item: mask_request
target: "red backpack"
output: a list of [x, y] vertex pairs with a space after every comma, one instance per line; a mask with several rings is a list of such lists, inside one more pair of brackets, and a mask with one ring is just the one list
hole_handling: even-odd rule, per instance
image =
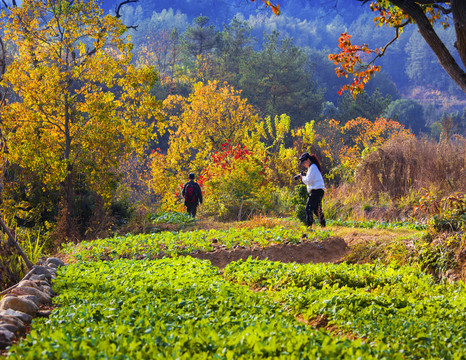
[[195, 203], [197, 198], [196, 197], [196, 187], [194, 184], [190, 183], [189, 182], [186, 186], [185, 191], [185, 199], [186, 203]]

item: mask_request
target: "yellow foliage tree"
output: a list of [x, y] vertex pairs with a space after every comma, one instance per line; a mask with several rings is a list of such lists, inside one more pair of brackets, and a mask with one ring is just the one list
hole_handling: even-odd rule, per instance
[[66, 214], [73, 206], [73, 188], [77, 178], [97, 194], [108, 201], [119, 177], [118, 171], [119, 161], [135, 152], [141, 154], [153, 135], [153, 126], [146, 120], [156, 117], [160, 106], [149, 92], [157, 78], [152, 68], [137, 69], [131, 63], [131, 47], [122, 36], [126, 29], [116, 17], [104, 16], [96, 0], [70, 2], [65, 0], [24, 0], [22, 5], [2, 14], [2, 23], [6, 39], [14, 50], [12, 63], [8, 68], [1, 85], [12, 89], [18, 99], [9, 103], [3, 110], [2, 115], [9, 140], [10, 162], [34, 174], [43, 186], [43, 190], [61, 190], [62, 205]]
[[[169, 119], [169, 129], [170, 137], [168, 150], [166, 155], [156, 151], [153, 155], [152, 170], [152, 189], [160, 197], [163, 210], [180, 211], [183, 207], [180, 197], [180, 187], [186, 180], [188, 172], [195, 172], [204, 183], [206, 192], [217, 199], [220, 183], [227, 184], [224, 174], [228, 172], [230, 178], [241, 179], [230, 193], [243, 199], [252, 197], [257, 200], [254, 186], [263, 188], [262, 184], [268, 183], [272, 186], [280, 185], [277, 174], [282, 171], [289, 177], [297, 164], [295, 159], [291, 162], [286, 161], [292, 154], [283, 147], [283, 141], [290, 128], [290, 118], [286, 115], [262, 120], [252, 106], [248, 104], [246, 99], [241, 98], [240, 93], [227, 84], [214, 81], [210, 81], [206, 83], [198, 82], [189, 97], [169, 96], [164, 102], [165, 110]], [[226, 144], [234, 149], [219, 162], [219, 154], [224, 153]], [[247, 155], [237, 156], [242, 150], [247, 151]], [[264, 191], [271, 191], [272, 187], [268, 186]]]
[[[259, 120], [259, 115], [246, 100], [240, 97], [240, 92], [225, 83], [221, 84], [216, 81], [210, 81], [206, 84], [199, 82], [194, 85], [193, 91], [187, 99], [177, 95], [168, 97], [163, 103], [167, 113], [178, 108], [182, 111], [173, 113], [169, 116], [170, 148], [169, 154], [174, 161], [181, 159], [193, 161], [194, 170], [200, 170], [197, 160], [201, 162], [213, 151], [218, 151], [223, 143], [230, 140], [240, 144], [248, 137], [248, 133]], [[192, 153], [192, 149], [197, 149], [196, 153]]]
[[364, 118], [359, 117], [349, 121], [344, 126], [340, 126], [339, 122], [333, 120], [326, 120], [320, 130], [320, 138], [319, 145], [323, 153], [333, 167], [329, 175], [337, 176], [351, 181], [355, 169], [359, 164], [364, 156], [393, 138], [399, 136], [412, 136], [409, 130], [405, 129], [404, 125], [392, 120], [387, 120], [383, 118], [379, 118], [373, 122]]
[[179, 186], [187, 177], [188, 172], [201, 173], [212, 153], [221, 149], [221, 145], [229, 140], [242, 145], [248, 137], [248, 132], [253, 129], [259, 118], [257, 112], [247, 103], [246, 99], [242, 99], [239, 92], [227, 84], [213, 81], [206, 83], [199, 82], [194, 85], [193, 91], [187, 98], [177, 95], [171, 95], [164, 102], [164, 109], [168, 117], [169, 147], [166, 155], [155, 154], [152, 168], [153, 173], [152, 188], [162, 199], [162, 208], [166, 210], [180, 210], [180, 202], [173, 199], [175, 194], [179, 194]]
[[295, 132], [291, 130], [291, 120], [288, 115], [284, 114], [273, 118], [269, 117], [257, 124], [255, 131], [251, 133], [251, 149], [253, 144], [262, 144], [269, 160], [266, 170], [267, 178], [277, 186], [294, 186], [295, 182], [292, 175], [297, 173], [298, 169], [298, 151], [300, 150], [295, 147], [287, 148], [285, 145], [285, 141], [290, 134], [294, 136]]
[[298, 165], [296, 148], [287, 148], [284, 143], [290, 132], [291, 118], [285, 114], [272, 118], [268, 117], [255, 123], [241, 146], [230, 141], [222, 145], [221, 150], [212, 154], [203, 171], [200, 179], [204, 185], [207, 200], [212, 199], [206, 203], [206, 211], [221, 217], [243, 219], [256, 213], [281, 212], [283, 208], [279, 198], [283, 193], [279, 188], [295, 186], [295, 181], [292, 175], [296, 174]]

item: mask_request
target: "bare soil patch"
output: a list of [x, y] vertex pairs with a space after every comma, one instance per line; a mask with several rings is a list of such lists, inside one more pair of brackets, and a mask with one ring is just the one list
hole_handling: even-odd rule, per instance
[[210, 252], [200, 252], [189, 255], [199, 259], [205, 259], [210, 261], [212, 265], [222, 269], [231, 262], [241, 259], [246, 261], [250, 256], [254, 259], [276, 261], [287, 263], [293, 262], [305, 264], [308, 263], [334, 263], [341, 262], [349, 250], [348, 246], [344, 239], [340, 237], [334, 237], [319, 241], [304, 241], [298, 244], [278, 244], [263, 248], [256, 248], [250, 249], [246, 248], [226, 249], [220, 246], [216, 246], [214, 251]]

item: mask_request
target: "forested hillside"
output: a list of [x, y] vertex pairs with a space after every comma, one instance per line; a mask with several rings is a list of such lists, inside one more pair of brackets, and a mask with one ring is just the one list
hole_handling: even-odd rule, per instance
[[[359, 1], [334, 2], [324, 1], [295, 1], [282, 4], [280, 16], [276, 16], [259, 3], [252, 3], [247, 1], [217, 2], [206, 1], [193, 4], [185, 1], [165, 2], [152, 2], [143, 0], [122, 9], [124, 23], [131, 26], [137, 25], [137, 31], [132, 32], [132, 40], [138, 44], [156, 29], [171, 29], [176, 26], [180, 34], [195, 24], [196, 16], [205, 16], [210, 20], [205, 26], [214, 28], [217, 33], [223, 31], [225, 26], [229, 27], [234, 18], [245, 23], [250, 29], [250, 36], [256, 40], [250, 44], [255, 51], [260, 51], [267, 37], [276, 30], [281, 38], [292, 38], [293, 44], [305, 52], [311, 67], [312, 79], [317, 82], [318, 87], [323, 89], [326, 101], [331, 101], [336, 107], [340, 98], [336, 92], [345, 82], [332, 75], [334, 66], [327, 58], [328, 53], [337, 51], [339, 33], [347, 32], [352, 35], [352, 42], [368, 44], [370, 48], [382, 47], [391, 41], [395, 35], [394, 28], [379, 28], [373, 20], [374, 14], [367, 6], [363, 6]], [[451, 112], [464, 110], [464, 94], [442, 69], [434, 53], [424, 41], [415, 27], [409, 27], [404, 29], [399, 39], [389, 47], [386, 54], [378, 62], [382, 67], [382, 72], [367, 89], [370, 94], [378, 88], [383, 95], [391, 94], [392, 100], [407, 98], [420, 102], [424, 107], [424, 111], [430, 115], [430, 122], [437, 121], [444, 111]], [[444, 30], [439, 27], [438, 31], [448, 48], [455, 54], [454, 47], [455, 38], [453, 27]], [[105, 7], [110, 11], [114, 10], [116, 4], [105, 2]]]

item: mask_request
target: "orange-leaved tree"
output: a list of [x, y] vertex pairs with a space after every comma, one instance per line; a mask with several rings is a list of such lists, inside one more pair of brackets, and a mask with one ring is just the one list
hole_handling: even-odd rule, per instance
[[[379, 26], [386, 26], [394, 29], [394, 38], [380, 48], [371, 49], [366, 45], [352, 45], [350, 34], [342, 33], [339, 41], [340, 53], [328, 55], [337, 65], [336, 72], [338, 76], [352, 77], [351, 83], [342, 87], [342, 91], [348, 90], [355, 96], [363, 90], [365, 84], [379, 68], [373, 64], [376, 59], [384, 55], [388, 47], [399, 38], [405, 26], [415, 24], [424, 40], [434, 52], [445, 71], [462, 90], [466, 93], [466, 73], [464, 69], [466, 65], [466, 2], [462, 0], [427, 0], [423, 1], [415, 0], [358, 0], [365, 4], [369, 4], [370, 8], [378, 14], [374, 17], [374, 22]], [[463, 68], [459, 65], [439, 35], [436, 23], [445, 29], [454, 25], [456, 36], [455, 47], [463, 64]], [[271, 8], [277, 14], [273, 7], [279, 8], [278, 3]], [[372, 59], [367, 58], [372, 53]], [[269, 1], [263, 1], [270, 5]]]
[[[6, 39], [14, 50], [12, 63], [8, 68], [1, 85], [9, 88], [16, 94], [3, 110], [2, 115], [10, 143], [10, 162], [33, 175], [43, 192], [60, 191], [61, 208], [66, 236], [70, 238], [74, 236], [73, 227], [74, 190], [79, 182], [108, 203], [119, 178], [119, 161], [135, 152], [141, 154], [153, 135], [153, 126], [147, 120], [157, 116], [159, 106], [149, 92], [157, 78], [152, 68], [137, 69], [131, 63], [131, 45], [126, 42], [123, 36], [126, 29], [116, 17], [103, 16], [103, 11], [95, 0], [69, 2], [64, 0], [24, 0], [22, 5], [2, 14], [2, 21]], [[23, 184], [27, 194], [33, 186], [32, 182]]]
[[[360, 0], [364, 3], [369, 3], [370, 8], [378, 14], [374, 17], [374, 22], [379, 26], [386, 26], [394, 29], [394, 38], [389, 42], [380, 48], [370, 49], [365, 45], [352, 45], [348, 33], [341, 34], [339, 45], [342, 50], [339, 54], [332, 54], [328, 57], [340, 66], [336, 69], [337, 74], [345, 76], [352, 75], [353, 79], [352, 84], [343, 86], [342, 90], [349, 90], [354, 96], [361, 91], [372, 76], [379, 68], [372, 64], [376, 59], [384, 55], [389, 46], [398, 39], [404, 27], [410, 24], [416, 24], [420, 34], [435, 54], [445, 71], [462, 90], [466, 93], [466, 74], [455, 59], [439, 36], [434, 25], [439, 24], [445, 29], [451, 25], [451, 19], [455, 27], [457, 40], [454, 45], [465, 67], [466, 65], [466, 2], [462, 0], [447, 1], [389, 0], [380, 0], [376, 1]], [[373, 59], [367, 62], [360, 57], [362, 53], [374, 53]]]
[[[278, 3], [274, 3], [274, 5], [271, 1], [267, 0], [262, 0], [262, 2], [264, 2], [266, 6], [266, 7], [270, 7], [272, 11], [273, 11], [275, 15], [280, 15], [280, 5]], [[256, 0], [250, 0], [254, 2]]]

